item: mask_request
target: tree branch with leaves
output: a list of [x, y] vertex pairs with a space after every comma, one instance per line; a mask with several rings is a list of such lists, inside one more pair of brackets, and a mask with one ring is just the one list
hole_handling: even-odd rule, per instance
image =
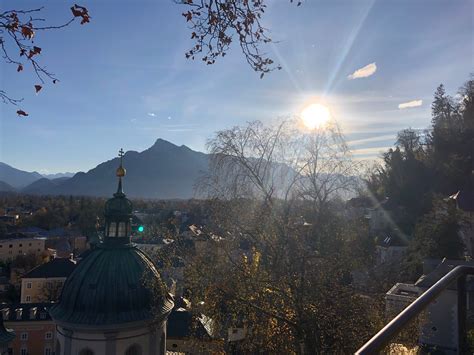
[[[219, 57], [224, 57], [229, 50], [232, 42], [237, 42], [247, 62], [253, 70], [259, 73], [261, 78], [272, 70], [281, 69], [281, 65], [276, 65], [267, 53], [263, 52], [262, 47], [274, 41], [269, 34], [269, 30], [262, 25], [262, 18], [267, 7], [267, 0], [243, 0], [239, 1], [217, 0], [176, 0], [177, 3], [186, 5], [189, 9], [182, 14], [191, 27], [191, 39], [195, 41], [195, 45], [185, 54], [187, 58], [194, 59], [198, 54], [207, 65], [214, 64]], [[297, 1], [297, 6], [301, 6], [301, 1]]]
[[[38, 81], [39, 82], [33, 86], [37, 94], [41, 90], [46, 81], [50, 81], [55, 85], [58, 81], [57, 77], [43, 65], [38, 59], [42, 52], [42, 48], [36, 44], [37, 34], [44, 31], [60, 29], [67, 27], [77, 19], [80, 19], [80, 25], [90, 22], [90, 17], [87, 8], [75, 4], [71, 8], [72, 18], [62, 24], [56, 25], [52, 25], [46, 24], [46, 19], [41, 17], [42, 7], [25, 10], [7, 10], [0, 13], [0, 47], [3, 59], [5, 63], [15, 66], [17, 72], [22, 72], [27, 65], [32, 69]], [[5, 103], [16, 105], [22, 101], [22, 98], [14, 98], [10, 96], [4, 88], [0, 88], [0, 99]], [[20, 116], [29, 116], [25, 111], [18, 109], [16, 113]]]

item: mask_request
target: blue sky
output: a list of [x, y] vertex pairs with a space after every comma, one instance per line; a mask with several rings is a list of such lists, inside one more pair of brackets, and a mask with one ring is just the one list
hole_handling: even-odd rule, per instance
[[[357, 159], [374, 158], [393, 143], [397, 131], [406, 127], [423, 128], [429, 126], [432, 95], [438, 85], [444, 83], [448, 92], [454, 93], [474, 69], [474, 1], [467, 0], [307, 0], [299, 8], [285, 0], [271, 0], [263, 22], [278, 43], [268, 46], [267, 53], [284, 68], [261, 79], [248, 67], [237, 46], [227, 56], [212, 66], [184, 59], [184, 52], [192, 46], [190, 32], [181, 14], [186, 9], [170, 0], [130, 1], [95, 0], [78, 3], [87, 7], [92, 17], [90, 24], [83, 26], [76, 23], [63, 30], [39, 34], [36, 41], [43, 49], [41, 61], [62, 80], [58, 85], [47, 84], [37, 96], [32, 86], [38, 82], [28, 70], [17, 74], [15, 67], [1, 63], [1, 86], [12, 96], [26, 98], [21, 107], [31, 114], [28, 118], [17, 118], [15, 106], [0, 104], [0, 160], [21, 169], [41, 172], [86, 171], [115, 156], [119, 148], [141, 151], [152, 145], [158, 137], [179, 145], [184, 144], [195, 150], [205, 151], [205, 141], [216, 131], [256, 119], [271, 123], [278, 117], [296, 114], [310, 101], [323, 100], [341, 126]], [[0, 0], [1, 8], [32, 8], [44, 2], [44, 16], [54, 24], [70, 17], [69, 7], [74, 3], [63, 1], [24, 1]], [[351, 80], [347, 76], [373, 63], [377, 69], [372, 75]], [[422, 99], [422, 106], [399, 109], [398, 104]], [[369, 66], [361, 74], [373, 72], [374, 66]]]

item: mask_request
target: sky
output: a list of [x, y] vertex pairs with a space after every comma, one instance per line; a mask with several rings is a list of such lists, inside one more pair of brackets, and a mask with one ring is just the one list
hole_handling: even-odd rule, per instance
[[[424, 129], [431, 121], [430, 106], [435, 88], [442, 82], [449, 93], [454, 94], [474, 70], [474, 1], [468, 0], [307, 0], [299, 7], [287, 0], [270, 0], [262, 22], [275, 42], [264, 48], [270, 57], [284, 68], [260, 78], [247, 64], [238, 46], [233, 46], [227, 56], [209, 67], [199, 60], [186, 60], [184, 53], [192, 47], [191, 32], [181, 14], [187, 8], [170, 0], [82, 0], [79, 4], [88, 7], [92, 21], [84, 26], [74, 23], [65, 29], [38, 33], [35, 41], [42, 49], [41, 62], [61, 80], [57, 85], [48, 84], [36, 95], [32, 86], [39, 83], [28, 68], [17, 74], [16, 67], [0, 61], [0, 85], [11, 97], [24, 97], [21, 107], [30, 114], [26, 119], [16, 116], [17, 107], [0, 103], [0, 160], [20, 169], [45, 173], [88, 171], [100, 163], [116, 156], [119, 149], [141, 151], [148, 148], [159, 138], [200, 151], [206, 151], [206, 141], [217, 131], [256, 120], [271, 124], [281, 117], [298, 115], [307, 103], [320, 102], [327, 106], [342, 129], [356, 159], [375, 159], [395, 141], [397, 131], [408, 127]], [[72, 2], [37, 0], [0, 0], [0, 8], [34, 8], [44, 3], [43, 16], [53, 25], [69, 19]]]

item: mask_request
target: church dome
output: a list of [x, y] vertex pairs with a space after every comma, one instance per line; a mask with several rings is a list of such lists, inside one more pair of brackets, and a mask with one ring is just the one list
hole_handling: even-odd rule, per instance
[[[96, 326], [113, 325], [141, 321], [151, 320], [155, 317], [166, 316], [174, 306], [171, 297], [163, 291], [161, 295], [154, 293], [152, 289], [161, 283], [159, 274], [151, 260], [140, 250], [131, 245], [109, 247], [103, 245], [95, 249], [83, 260], [69, 277], [64, 285], [59, 304], [51, 308], [51, 315], [57, 322]], [[161, 297], [161, 300], [154, 300], [153, 297]], [[158, 308], [153, 306], [159, 304]], [[151, 286], [154, 282], [156, 286]]]
[[[167, 293], [155, 266], [148, 256], [131, 243], [131, 220], [133, 208], [131, 201], [127, 199], [122, 189], [122, 178], [125, 174], [117, 174], [119, 179], [117, 192], [105, 204], [105, 214], [104, 241], [91, 251], [88, 256], [79, 263], [64, 285], [59, 302], [50, 311], [51, 315], [55, 321], [63, 324], [110, 328], [110, 326], [150, 320], [165, 319], [173, 307], [172, 297]], [[122, 165], [123, 149], [120, 153], [120, 166], [123, 170]]]

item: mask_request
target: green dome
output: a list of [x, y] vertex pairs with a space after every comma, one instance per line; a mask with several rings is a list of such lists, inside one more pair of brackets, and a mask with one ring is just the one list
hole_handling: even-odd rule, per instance
[[[154, 281], [160, 282], [160, 276], [153, 263], [143, 252], [130, 244], [118, 247], [101, 246], [93, 251], [83, 260], [69, 277], [64, 286], [59, 303], [51, 308], [50, 314], [56, 322], [96, 326], [113, 325], [139, 321], [150, 320], [154, 317], [165, 316], [173, 309], [173, 303], [170, 295], [163, 293], [161, 302], [154, 302], [153, 298], [158, 296], [145, 286], [145, 282]], [[154, 308], [154, 304], [160, 304], [159, 309]], [[153, 308], [157, 314], [151, 313]]]

